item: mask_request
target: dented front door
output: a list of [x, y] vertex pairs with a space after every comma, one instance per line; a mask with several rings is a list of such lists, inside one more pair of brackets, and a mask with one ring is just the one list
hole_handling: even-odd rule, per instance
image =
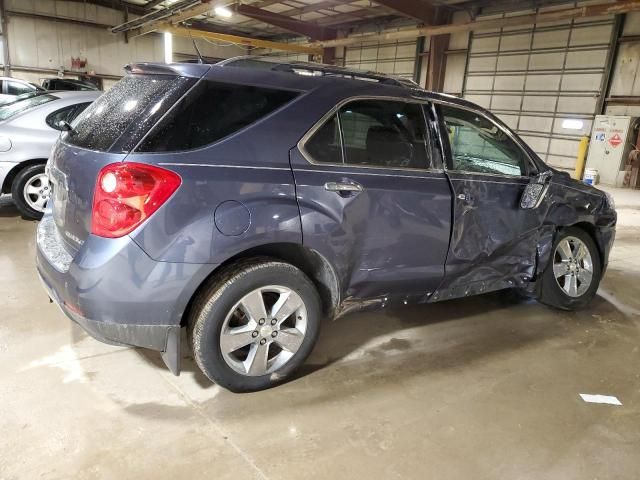
[[537, 211], [520, 208], [521, 196], [533, 173], [530, 169], [527, 154], [501, 126], [483, 114], [472, 109], [441, 105], [439, 109], [444, 131], [443, 139], [447, 156], [447, 172], [453, 192], [453, 223], [451, 240], [445, 268], [445, 279], [433, 300], [458, 297], [509, 287], [525, 282], [534, 274], [539, 223]]

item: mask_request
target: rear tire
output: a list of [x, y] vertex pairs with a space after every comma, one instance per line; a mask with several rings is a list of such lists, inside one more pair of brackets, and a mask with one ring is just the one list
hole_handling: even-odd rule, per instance
[[212, 381], [234, 392], [250, 392], [272, 387], [286, 380], [306, 359], [311, 352], [318, 337], [321, 319], [321, 304], [319, 296], [313, 284], [304, 273], [292, 265], [274, 259], [258, 258], [244, 260], [227, 267], [212, 279], [197, 296], [189, 317], [188, 334], [196, 362], [204, 374]]
[[46, 177], [44, 164], [35, 164], [26, 167], [19, 171], [13, 180], [11, 190], [12, 198], [18, 210], [25, 218], [37, 220], [42, 218], [45, 206], [51, 191], [50, 186]]
[[565, 310], [574, 310], [586, 307], [595, 295], [601, 279], [602, 271], [601, 258], [597, 247], [591, 236], [583, 230], [575, 227], [567, 227], [559, 230], [553, 245], [551, 257], [540, 281], [538, 293], [538, 300], [542, 303]]

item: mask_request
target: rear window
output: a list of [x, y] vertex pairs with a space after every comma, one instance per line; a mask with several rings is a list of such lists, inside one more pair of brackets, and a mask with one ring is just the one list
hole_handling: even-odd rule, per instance
[[0, 107], [0, 121], [5, 121], [36, 106], [44, 104], [59, 99], [55, 95], [45, 94], [44, 95], [32, 96], [23, 100], [17, 101], [7, 105]]
[[137, 150], [141, 152], [169, 152], [189, 150], [210, 144], [256, 122], [296, 98], [298, 92], [248, 86], [226, 84], [212, 81], [201, 81], [148, 135]]
[[74, 123], [74, 130], [65, 134], [63, 141], [69, 144], [92, 150], [125, 153], [130, 151], [161, 116], [195, 83], [196, 79], [172, 76], [146, 75], [129, 75], [122, 79], [89, 107]]

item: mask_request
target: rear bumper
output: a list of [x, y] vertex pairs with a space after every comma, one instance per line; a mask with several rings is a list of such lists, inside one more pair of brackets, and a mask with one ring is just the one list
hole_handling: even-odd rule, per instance
[[51, 300], [56, 303], [67, 317], [79, 325], [89, 334], [96, 339], [104, 343], [121, 346], [134, 346], [146, 348], [158, 351], [165, 351], [168, 343], [168, 338], [172, 333], [173, 328], [179, 330], [180, 326], [164, 325], [142, 325], [127, 323], [109, 323], [102, 321], [89, 319], [71, 309], [68, 302], [60, 297], [58, 292], [50, 285], [42, 270], [38, 268], [40, 279]]
[[192, 295], [211, 270], [212, 265], [204, 265], [157, 262], [148, 257], [140, 247], [128, 237], [111, 239], [89, 236], [76, 254], [69, 254], [58, 237], [51, 214], [45, 214], [38, 228], [36, 265], [43, 285], [49, 296], [69, 318], [78, 324], [95, 338], [105, 343], [141, 347], [163, 352], [163, 358], [175, 374], [179, 369], [180, 326], [183, 314]]

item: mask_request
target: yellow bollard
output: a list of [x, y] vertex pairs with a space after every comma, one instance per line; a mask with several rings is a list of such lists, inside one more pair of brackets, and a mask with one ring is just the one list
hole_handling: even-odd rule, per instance
[[589, 136], [583, 136], [581, 140], [580, 140], [573, 178], [581, 181], [584, 170], [586, 159], [586, 155], [589, 142]]

